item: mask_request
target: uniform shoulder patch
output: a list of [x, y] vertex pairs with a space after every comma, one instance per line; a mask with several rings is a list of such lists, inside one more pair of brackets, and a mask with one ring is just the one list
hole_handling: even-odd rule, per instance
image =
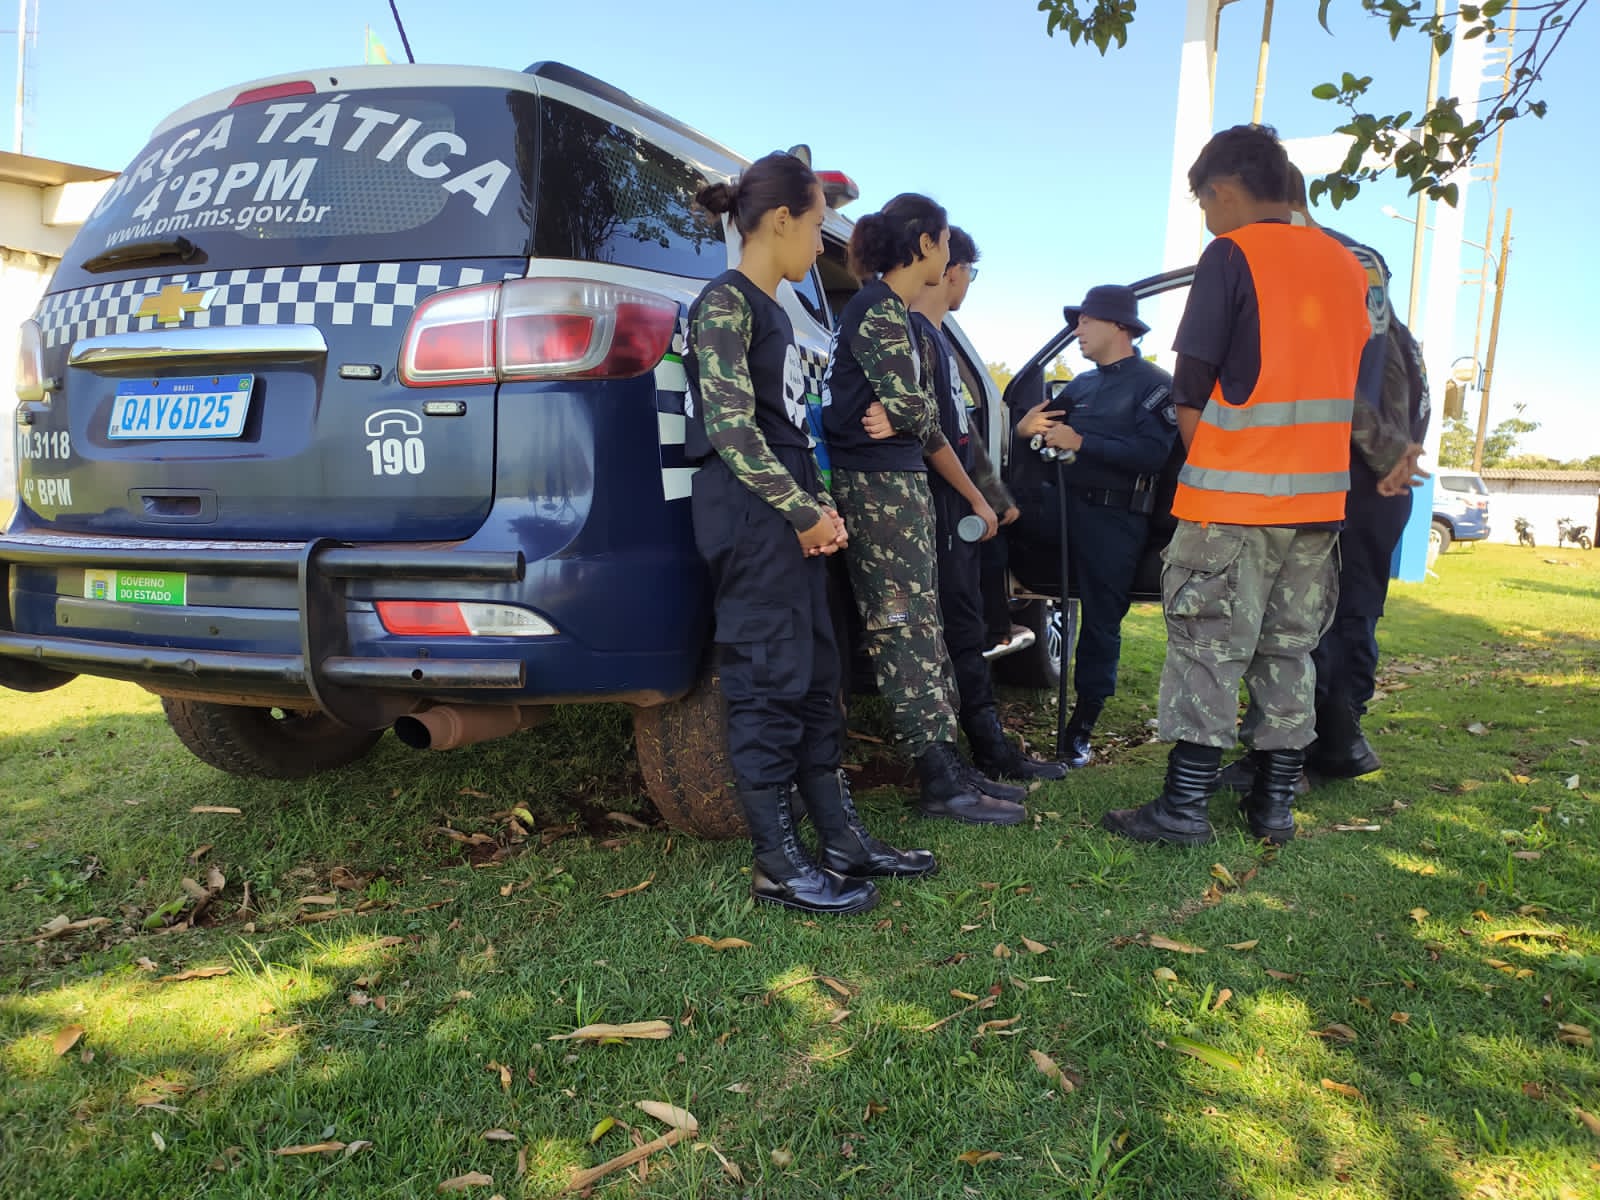
[[1177, 425], [1176, 406], [1172, 398], [1171, 384], [1161, 383], [1148, 394], [1142, 403], [1142, 407], [1147, 411], [1154, 413], [1158, 412], [1169, 424]]

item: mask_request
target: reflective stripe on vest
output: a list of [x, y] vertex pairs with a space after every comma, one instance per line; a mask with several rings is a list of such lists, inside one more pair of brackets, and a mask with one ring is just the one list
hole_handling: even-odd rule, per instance
[[1244, 255], [1256, 293], [1260, 324], [1260, 368], [1255, 388], [1242, 405], [1225, 402], [1219, 382], [1203, 412], [1180, 476], [1172, 511], [1179, 519], [1250, 525], [1300, 525], [1342, 520], [1349, 483], [1349, 443], [1359, 359], [1370, 332], [1366, 309], [1367, 274], [1349, 251], [1315, 229], [1257, 222], [1224, 236]]

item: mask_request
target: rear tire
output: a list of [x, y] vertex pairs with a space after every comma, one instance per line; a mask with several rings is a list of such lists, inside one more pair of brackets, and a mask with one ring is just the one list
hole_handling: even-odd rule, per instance
[[1055, 690], [1059, 683], [1061, 650], [1061, 604], [1055, 601], [1033, 600], [1012, 614], [1014, 623], [1032, 629], [1036, 635], [1033, 646], [992, 661], [992, 673], [996, 682], [1014, 687]]
[[725, 706], [716, 670], [710, 667], [687, 696], [664, 705], [634, 709], [635, 752], [648, 794], [671, 828], [706, 839], [719, 840], [748, 837], [748, 830], [738, 802], [727, 746]]
[[1593, 543], [1591, 538], [1586, 535], [1581, 535], [1578, 540], [1579, 544], [1583, 550], [1587, 551], [1592, 549]]
[[1450, 526], [1442, 521], [1434, 520], [1430, 529], [1430, 544], [1436, 548], [1435, 553], [1441, 555], [1449, 550], [1453, 540], [1453, 536]]
[[300, 779], [353, 763], [367, 755], [382, 735], [382, 731], [353, 730], [322, 714], [274, 708], [256, 708], [164, 697], [162, 703], [169, 726], [188, 750], [205, 763], [227, 773], [248, 778]]

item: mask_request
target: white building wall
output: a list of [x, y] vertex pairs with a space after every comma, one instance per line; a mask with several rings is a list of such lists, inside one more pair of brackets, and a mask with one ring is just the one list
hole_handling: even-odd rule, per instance
[[1590, 538], [1596, 537], [1597, 510], [1600, 506], [1600, 484], [1593, 480], [1575, 480], [1570, 482], [1486, 479], [1489, 496], [1490, 541], [1516, 545], [1517, 537], [1514, 522], [1517, 517], [1525, 517], [1531, 522], [1537, 546], [1554, 548], [1557, 540], [1557, 521], [1564, 516], [1577, 524], [1587, 525]]

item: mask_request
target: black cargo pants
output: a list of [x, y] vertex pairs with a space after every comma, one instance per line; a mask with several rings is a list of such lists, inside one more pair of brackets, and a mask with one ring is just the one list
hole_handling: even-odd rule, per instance
[[[838, 703], [840, 661], [827, 598], [826, 558], [806, 558], [792, 526], [775, 509], [740, 483], [720, 458], [712, 456], [694, 476], [691, 501], [696, 546], [711, 572], [717, 661], [725, 703], [730, 760], [738, 786], [750, 789], [787, 785], [799, 777], [837, 768], [841, 758], [842, 718]], [[810, 453], [783, 449], [776, 452], [803, 488], [814, 494], [821, 487]]]

